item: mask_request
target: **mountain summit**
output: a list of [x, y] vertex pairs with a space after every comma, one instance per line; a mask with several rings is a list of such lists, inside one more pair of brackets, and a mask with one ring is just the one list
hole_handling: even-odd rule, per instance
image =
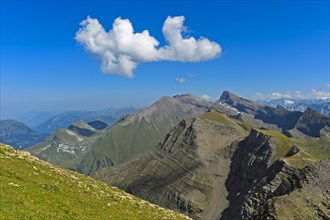
[[217, 102], [220, 103], [224, 103], [232, 107], [237, 109], [238, 111], [250, 114], [253, 114], [263, 106], [253, 101], [245, 99], [234, 94], [228, 91], [224, 91]]

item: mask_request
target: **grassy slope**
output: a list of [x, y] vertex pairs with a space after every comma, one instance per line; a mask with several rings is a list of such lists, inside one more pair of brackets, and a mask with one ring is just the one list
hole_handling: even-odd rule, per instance
[[[63, 128], [55, 130], [57, 131], [52, 135], [45, 141], [39, 144], [32, 148], [26, 149], [33, 154], [38, 155], [39, 158], [46, 160], [53, 164], [59, 165], [62, 167], [73, 170], [77, 168], [85, 154], [87, 154], [91, 149], [92, 143], [98, 138], [102, 135], [102, 131], [96, 131], [92, 128], [95, 133], [92, 137], [87, 137], [79, 135], [72, 131], [68, 129], [61, 129]], [[59, 142], [60, 143], [67, 145], [73, 148], [76, 147], [75, 154], [67, 153], [60, 151], [59, 153], [57, 150]], [[82, 122], [76, 122], [72, 124], [78, 125], [81, 127]], [[87, 148], [84, 151], [78, 150], [83, 146]], [[41, 149], [46, 148], [45, 151]], [[58, 137], [61, 140], [57, 140]], [[46, 147], [50, 145], [52, 147]], [[53, 141], [56, 140], [56, 143]]]
[[107, 185], [91, 178], [71, 171], [59, 168], [30, 155], [26, 152], [16, 150], [6, 145], [0, 144], [0, 214], [0, 219], [186, 219], [186, 217], [169, 210], [165, 210], [113, 187]]

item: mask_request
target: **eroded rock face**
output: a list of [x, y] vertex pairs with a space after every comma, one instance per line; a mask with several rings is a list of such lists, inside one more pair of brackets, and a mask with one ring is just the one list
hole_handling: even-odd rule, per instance
[[146, 199], [164, 207], [180, 211], [187, 214], [195, 219], [216, 219], [220, 218], [221, 212], [228, 206], [228, 202], [226, 198], [228, 194], [225, 184], [229, 171], [232, 153], [234, 152], [238, 142], [244, 137], [243, 129], [234, 123], [225, 125], [214, 122], [210, 120], [201, 119], [197, 117], [192, 119], [184, 120], [164, 138], [158, 147], [147, 153], [135, 160], [115, 167], [102, 169], [96, 173], [94, 177], [121, 188], [133, 194]]
[[[297, 169], [290, 166], [283, 160], [277, 160], [272, 164], [270, 159], [271, 149], [267, 136], [252, 130], [249, 136], [243, 141], [239, 143], [236, 151], [233, 157], [229, 175], [226, 184], [229, 194], [227, 198], [229, 201], [229, 206], [222, 214], [220, 219], [282, 219], [288, 219], [288, 216], [282, 214], [278, 207], [286, 203], [291, 202], [290, 195], [294, 204], [286, 212], [294, 212], [298, 213], [291, 219], [303, 219], [305, 214], [299, 212], [302, 203], [309, 207], [311, 213], [317, 213], [318, 218], [312, 215], [306, 219], [328, 219], [330, 215], [329, 209], [325, 208], [329, 206], [330, 179], [326, 170], [330, 168], [330, 158], [302, 169]], [[305, 200], [305, 195], [311, 195], [313, 191], [316, 196], [310, 196], [314, 199]], [[312, 207], [308, 205], [311, 200], [315, 203]], [[298, 203], [294, 202], [297, 199]]]
[[330, 127], [330, 118], [327, 117], [316, 111], [312, 109], [308, 108], [299, 119], [295, 127], [300, 131], [305, 134], [314, 137], [319, 137], [320, 135], [320, 130], [326, 126]]
[[296, 124], [299, 118], [302, 114], [301, 112], [297, 111], [291, 111], [287, 110], [282, 107], [278, 106], [279, 107], [274, 108], [267, 106], [262, 109], [258, 110], [255, 115], [255, 118], [258, 119], [262, 120], [264, 123], [275, 124], [284, 131], [292, 129]]
[[[325, 219], [329, 214], [326, 208], [329, 204], [325, 199], [329, 197], [329, 178], [325, 171], [329, 166], [329, 162], [323, 162], [323, 165], [315, 165], [300, 169], [291, 167], [283, 160], [274, 160], [273, 143], [271, 137], [252, 129], [248, 135], [244, 129], [235, 120], [223, 115], [218, 116], [212, 112], [206, 117], [198, 117], [184, 120], [166, 135], [161, 143], [155, 148], [136, 159], [118, 166], [102, 169], [96, 173], [93, 177], [123, 189], [132, 194], [150, 201], [161, 206], [182, 212], [196, 219], [287, 219], [279, 210], [284, 209], [280, 206], [291, 201], [288, 197], [300, 190], [306, 194], [313, 192], [318, 195], [316, 199], [305, 200], [305, 196], [300, 196], [300, 191], [293, 201], [297, 200], [309, 207], [309, 201], [314, 201], [316, 205], [311, 208], [311, 213], [315, 213]], [[293, 147], [288, 150], [289, 154], [297, 150]], [[321, 183], [316, 180], [323, 174]], [[300, 209], [291, 204], [292, 209]]]

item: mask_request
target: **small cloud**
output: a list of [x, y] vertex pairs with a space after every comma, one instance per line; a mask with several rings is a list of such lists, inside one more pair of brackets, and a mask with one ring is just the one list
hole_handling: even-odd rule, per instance
[[187, 81], [183, 78], [178, 78], [177, 76], [176, 81], [179, 82], [181, 84], [185, 83]]
[[330, 97], [330, 91], [325, 92], [323, 91], [318, 91], [314, 89], [312, 89], [311, 96], [312, 98], [317, 99], [329, 99]]
[[327, 83], [326, 86], [328, 88], [330, 88], [330, 83]]
[[101, 62], [101, 68], [103, 73], [119, 74], [119, 75], [131, 78], [134, 76], [133, 71], [138, 65], [145, 62], [160, 61], [198, 62], [205, 61], [218, 57], [221, 53], [221, 49], [220, 45], [203, 37], [197, 38], [182, 35], [187, 31], [187, 27], [183, 25], [185, 18], [184, 16], [176, 16], [174, 17], [168, 16], [163, 25], [162, 31], [166, 41], [167, 45], [160, 47], [157, 39], [150, 35], [148, 30], [145, 30], [140, 33], [134, 32], [133, 26], [129, 19], [123, 19], [119, 17], [115, 19], [111, 30], [107, 32], [97, 19], [88, 17], [80, 23], [81, 27], [76, 33], [75, 39], [82, 45]]
[[206, 94], [205, 94], [201, 96], [202, 99], [209, 100], [211, 98]]

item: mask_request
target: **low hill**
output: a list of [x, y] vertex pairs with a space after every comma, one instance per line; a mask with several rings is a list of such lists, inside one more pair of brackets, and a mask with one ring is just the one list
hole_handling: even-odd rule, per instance
[[0, 219], [87, 219], [147, 219], [187, 219], [187, 217], [169, 210], [164, 209], [112, 187], [88, 177], [74, 172], [59, 168], [30, 155], [29, 153], [16, 150], [6, 145], [0, 144], [0, 189], [1, 193], [0, 200]]

